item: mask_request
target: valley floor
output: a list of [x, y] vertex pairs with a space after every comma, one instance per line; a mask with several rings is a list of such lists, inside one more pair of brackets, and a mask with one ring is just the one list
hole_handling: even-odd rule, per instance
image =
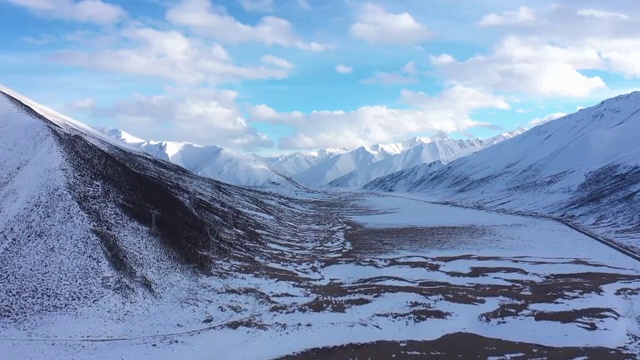
[[353, 192], [335, 192], [311, 195], [299, 194], [297, 201], [270, 220], [277, 234], [257, 253], [253, 264], [237, 264], [221, 259], [212, 276], [192, 275], [161, 297], [97, 304], [80, 312], [50, 315], [19, 324], [0, 323], [0, 354], [7, 359], [72, 358], [131, 359], [251, 359], [376, 358], [449, 358], [453, 353], [468, 358], [528, 358], [532, 357], [573, 358], [584, 356], [607, 358], [634, 358], [640, 351], [640, 263], [578, 232], [551, 220], [530, 218], [438, 205], [381, 194]]

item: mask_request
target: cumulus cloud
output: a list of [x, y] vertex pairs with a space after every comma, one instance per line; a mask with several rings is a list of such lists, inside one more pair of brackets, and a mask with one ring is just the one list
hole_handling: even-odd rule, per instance
[[602, 38], [598, 39], [594, 38], [586, 41], [594, 50], [599, 52], [600, 56], [605, 61], [605, 65], [599, 69], [621, 73], [627, 77], [631, 78], [636, 77], [640, 77], [640, 38], [628, 38], [608, 39]]
[[430, 58], [431, 64], [436, 66], [439, 65], [444, 65], [456, 62], [456, 61], [451, 55], [447, 54], [441, 54], [439, 55], [435, 55], [437, 56], [431, 55]]
[[252, 150], [263, 147], [272, 147], [274, 142], [265, 135], [260, 133], [244, 119], [236, 103], [238, 93], [231, 91], [207, 89], [203, 90], [174, 90], [169, 95], [149, 96], [138, 95], [131, 99], [118, 102], [114, 105], [102, 107], [92, 105], [91, 110], [94, 116], [108, 118], [116, 123], [112, 125], [148, 139], [185, 141], [201, 144], [215, 144], [238, 149]]
[[[524, 38], [536, 38], [556, 47], [565, 48], [584, 48], [598, 54], [602, 61], [599, 66], [593, 69], [620, 73], [628, 77], [640, 77], [640, 22], [632, 20], [640, 15], [640, 8], [627, 2], [567, 1], [562, 1], [549, 6], [538, 8], [535, 20], [535, 26], [525, 23], [511, 22], [509, 30], [511, 35]], [[589, 4], [601, 6], [600, 10], [591, 8]]]
[[266, 55], [261, 58], [261, 61], [265, 64], [269, 64], [275, 66], [273, 67], [277, 67], [285, 69], [290, 69], [294, 68], [294, 65], [284, 59], [276, 57], [272, 55]]
[[274, 109], [265, 104], [261, 104], [259, 105], [251, 106], [249, 110], [250, 118], [255, 120], [267, 122], [273, 120], [277, 120], [280, 116], [278, 112]]
[[340, 64], [335, 67], [336, 72], [340, 74], [348, 74], [352, 72], [353, 70], [353, 68], [349, 66]]
[[219, 6], [213, 6], [209, 0], [183, 0], [166, 12], [166, 19], [175, 25], [184, 26], [203, 36], [213, 38], [224, 43], [236, 43], [257, 42], [269, 45], [280, 45], [286, 47], [293, 47], [313, 51], [322, 51], [327, 50], [329, 46], [313, 42], [308, 43], [304, 42], [296, 35], [290, 22], [282, 18], [271, 16], [266, 16], [260, 19], [256, 25], [249, 25], [240, 22], [226, 12], [224, 8]]
[[396, 14], [387, 12], [383, 7], [370, 3], [366, 3], [359, 8], [356, 14], [357, 21], [350, 27], [350, 32], [353, 37], [373, 43], [399, 44], [408, 45], [419, 43], [433, 37], [433, 33], [425, 26], [416, 21], [411, 14], [405, 12]]
[[396, 109], [384, 106], [365, 106], [352, 111], [315, 111], [305, 114], [299, 112], [281, 113], [265, 105], [256, 106], [251, 112], [253, 121], [262, 121], [273, 123], [285, 124], [293, 128], [294, 134], [282, 138], [279, 143], [280, 149], [310, 149], [328, 147], [351, 147], [373, 143], [386, 143], [400, 140], [414, 133], [436, 131], [455, 132], [477, 127], [495, 127], [491, 124], [471, 119], [471, 111], [484, 108], [508, 109], [509, 105], [503, 98], [475, 89], [459, 85], [454, 85], [436, 96], [430, 96], [424, 93], [405, 90], [401, 93], [400, 102], [409, 105], [409, 109]]
[[589, 76], [580, 72], [581, 70], [598, 69], [602, 67], [604, 63], [597, 51], [587, 47], [562, 47], [554, 46], [533, 38], [525, 39], [514, 37], [508, 37], [499, 44], [487, 55], [478, 55], [463, 61], [458, 61], [449, 55], [442, 55], [432, 58], [432, 66], [449, 80], [475, 87], [487, 88], [491, 90], [521, 93], [543, 96], [558, 96], [581, 97], [590, 95], [594, 91], [606, 88], [604, 81], [598, 76]]
[[412, 62], [408, 62], [403, 68], [402, 71], [405, 73], [413, 75], [418, 73], [416, 72], [418, 72], [415, 65], [415, 62], [411, 61]]
[[555, 113], [546, 116], [542, 118], [536, 118], [530, 121], [529, 122], [528, 124], [533, 127], [533, 126], [537, 126], [557, 119], [561, 118], [567, 115], [566, 113]]
[[83, 0], [79, 1], [73, 0], [8, 0], [10, 3], [27, 8], [27, 9], [40, 16], [87, 23], [108, 24], [115, 23], [126, 16], [126, 12], [121, 7], [98, 0]]
[[519, 9], [514, 11], [508, 10], [503, 12], [499, 14], [493, 13], [486, 15], [482, 18], [478, 24], [484, 27], [495, 26], [508, 25], [521, 24], [532, 23], [536, 20], [536, 16], [535, 12], [531, 9], [527, 7], [520, 7]]
[[57, 61], [92, 69], [167, 78], [182, 83], [196, 84], [203, 83], [220, 83], [241, 80], [272, 79], [281, 79], [286, 77], [294, 66], [286, 60], [269, 55], [262, 57], [261, 63], [251, 66], [236, 65], [226, 50], [218, 44], [210, 45], [196, 39], [189, 38], [177, 31], [161, 31], [150, 28], [129, 28], [122, 31], [122, 36], [133, 45], [116, 48], [91, 51], [64, 51], [56, 53], [52, 58]]

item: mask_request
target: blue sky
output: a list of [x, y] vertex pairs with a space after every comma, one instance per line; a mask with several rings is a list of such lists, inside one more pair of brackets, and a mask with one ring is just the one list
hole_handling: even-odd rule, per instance
[[0, 82], [34, 99], [91, 125], [120, 128], [144, 139], [188, 141], [203, 144], [216, 144], [244, 151], [268, 153], [402, 141], [410, 137], [444, 131], [455, 137], [486, 137], [522, 126], [531, 126], [640, 87], [640, 9], [633, 0], [602, 1], [424, 0], [232, 0], [220, 1], [198, 0], [0, 0]]

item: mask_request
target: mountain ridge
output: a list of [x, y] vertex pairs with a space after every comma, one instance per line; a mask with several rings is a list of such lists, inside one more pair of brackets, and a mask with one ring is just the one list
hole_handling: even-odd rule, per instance
[[196, 174], [236, 185], [261, 187], [273, 185], [287, 186], [292, 185], [299, 187], [301, 185], [320, 187], [327, 185], [345, 187], [360, 187], [377, 177], [420, 164], [440, 160], [447, 162], [526, 131], [522, 128], [485, 139], [452, 139], [445, 133], [441, 132], [429, 137], [416, 137], [397, 143], [364, 145], [353, 149], [337, 148], [330, 148], [307, 152], [296, 152], [275, 157], [264, 157], [253, 154], [244, 154], [214, 145], [205, 146], [186, 142], [145, 140], [118, 129], [95, 128], [99, 131], [157, 158], [177, 164]]
[[469, 155], [486, 147], [494, 145], [502, 141], [525, 132], [524, 127], [511, 132], [507, 132], [490, 138], [482, 139], [451, 139], [445, 134], [427, 138], [414, 138], [415, 145], [411, 145], [401, 152], [378, 161], [366, 167], [362, 167], [352, 171], [330, 182], [329, 185], [337, 187], [349, 187], [360, 188], [376, 178], [419, 165], [437, 162], [447, 163], [461, 157]]
[[144, 140], [119, 129], [97, 128], [101, 132], [130, 145], [152, 156], [178, 165], [196, 174], [235, 185], [264, 187], [270, 185], [288, 186], [295, 185], [288, 177], [277, 172], [255, 156], [243, 154], [215, 145], [204, 146], [187, 142]]

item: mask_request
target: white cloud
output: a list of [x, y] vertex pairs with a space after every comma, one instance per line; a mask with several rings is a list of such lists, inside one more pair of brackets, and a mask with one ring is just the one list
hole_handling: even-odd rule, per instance
[[336, 72], [342, 74], [348, 74], [352, 72], [353, 70], [353, 68], [349, 66], [340, 64], [335, 67]]
[[378, 5], [368, 3], [361, 6], [356, 13], [356, 21], [350, 28], [351, 35], [356, 38], [364, 40], [373, 43], [380, 43], [409, 45], [422, 42], [434, 36], [425, 26], [417, 22], [409, 13], [405, 12], [397, 14], [387, 12], [384, 8]]
[[[598, 54], [602, 61], [599, 66], [593, 69], [620, 73], [628, 77], [640, 77], [640, 22], [630, 20], [640, 16], [640, 8], [620, 2], [585, 1], [559, 1], [550, 6], [537, 8], [535, 24], [511, 22], [510, 34], [516, 37], [531, 38], [536, 38], [540, 41], [561, 48], [584, 48]], [[597, 5], [603, 9], [584, 8], [588, 4]]]
[[455, 60], [451, 55], [447, 54], [442, 54], [436, 56], [432, 55], [430, 56], [430, 60], [432, 65], [443, 65], [453, 63], [455, 62]]
[[93, 106], [91, 110], [95, 116], [106, 117], [116, 122], [110, 126], [115, 126], [144, 138], [158, 140], [165, 140], [186, 141], [204, 145], [213, 144], [248, 150], [252, 150], [262, 147], [272, 147], [273, 143], [268, 137], [251, 127], [243, 117], [236, 104], [237, 95], [234, 91], [202, 90], [173, 90], [169, 95], [153, 96], [136, 96], [129, 100], [119, 102], [112, 106], [102, 107]]
[[291, 23], [285, 19], [272, 16], [265, 16], [254, 26], [241, 23], [231, 16], [227, 14], [223, 7], [213, 6], [209, 0], [182, 0], [179, 4], [169, 9], [166, 14], [167, 20], [174, 24], [187, 27], [203, 36], [214, 38], [221, 42], [230, 43], [258, 42], [270, 45], [279, 45], [287, 47], [293, 47], [313, 51], [321, 51], [328, 50], [328, 46], [314, 42], [308, 43], [303, 42], [294, 32]]
[[309, 149], [329, 147], [350, 147], [373, 143], [386, 143], [400, 140], [414, 133], [437, 131], [453, 132], [466, 130], [477, 126], [494, 127], [490, 124], [473, 120], [470, 115], [472, 111], [484, 108], [508, 109], [509, 105], [503, 98], [494, 96], [479, 90], [457, 85], [450, 87], [438, 95], [432, 97], [420, 92], [414, 92], [406, 90], [402, 92], [400, 101], [411, 106], [409, 109], [395, 109], [384, 106], [365, 106], [352, 111], [314, 111], [305, 115], [299, 112], [289, 113], [280, 113], [265, 105], [256, 106], [252, 111], [252, 120], [286, 124], [294, 129], [294, 134], [281, 139], [279, 145], [280, 149]]
[[490, 89], [496, 91], [512, 92], [543, 96], [559, 96], [580, 97], [587, 96], [597, 90], [607, 88], [604, 82], [599, 76], [590, 76], [583, 74], [579, 70], [598, 69], [602, 67], [604, 63], [597, 52], [588, 47], [559, 47], [546, 44], [538, 39], [522, 39], [515, 37], [508, 37], [493, 49], [489, 55], [481, 55], [473, 57], [465, 61], [458, 61], [447, 55], [432, 58], [432, 65], [449, 80], [470, 86]]
[[493, 13], [486, 15], [482, 18], [478, 24], [484, 27], [519, 24], [532, 23], [536, 20], [536, 16], [535, 12], [531, 9], [527, 7], [521, 7], [515, 11], [506, 10], [500, 14]]
[[339, 74], [350, 74], [353, 70], [354, 69], [350, 66], [339, 64], [337, 65], [336, 66], [336, 72]]
[[273, 0], [240, 0], [240, 3], [245, 10], [250, 11], [269, 12], [273, 11]]
[[629, 19], [629, 16], [621, 13], [604, 11], [601, 10], [589, 9], [578, 10], [577, 15], [584, 17], [590, 17], [600, 19], [620, 19], [625, 20]]
[[223, 47], [218, 44], [214, 44], [211, 49], [211, 55], [213, 58], [215, 60], [223, 62], [230, 62], [233, 60], [232, 59], [229, 53]]
[[38, 15], [45, 17], [49, 17], [81, 22], [103, 24], [109, 24], [114, 23], [125, 17], [126, 13], [121, 7], [98, 0], [83, 0], [79, 1], [71, 0], [8, 0], [10, 3], [24, 7]]
[[284, 59], [276, 57], [272, 55], [266, 55], [261, 58], [261, 61], [265, 64], [274, 65], [272, 66], [279, 67], [285, 69], [293, 69], [294, 65]]
[[411, 61], [412, 62], [408, 62], [403, 68], [402, 71], [405, 73], [413, 75], [418, 73], [416, 72], [418, 72], [415, 65], [415, 62]]
[[265, 104], [259, 104], [261, 105], [252, 106], [249, 110], [250, 118], [255, 120], [262, 121], [278, 120], [280, 117], [279, 113], [274, 109]]
[[527, 123], [531, 126], [536, 126], [555, 120], [563, 117], [567, 115], [566, 113], [555, 113], [546, 116], [542, 118], [536, 118], [532, 120]]
[[606, 65], [601, 69], [621, 73], [628, 77], [640, 77], [640, 37], [636, 38], [598, 39], [590, 39], [585, 42], [601, 55], [599, 56], [605, 61]]
[[53, 59], [57, 61], [98, 70], [163, 77], [182, 83], [196, 84], [203, 83], [220, 83], [241, 80], [272, 79], [281, 79], [287, 77], [293, 65], [285, 60], [269, 55], [263, 57], [260, 64], [249, 66], [235, 65], [231, 57], [223, 47], [217, 44], [209, 45], [196, 39], [191, 39], [176, 31], [161, 31], [149, 28], [129, 28], [122, 31], [122, 35], [128, 42], [132, 42], [132, 46], [84, 52], [80, 51], [63, 51], [54, 55]]

